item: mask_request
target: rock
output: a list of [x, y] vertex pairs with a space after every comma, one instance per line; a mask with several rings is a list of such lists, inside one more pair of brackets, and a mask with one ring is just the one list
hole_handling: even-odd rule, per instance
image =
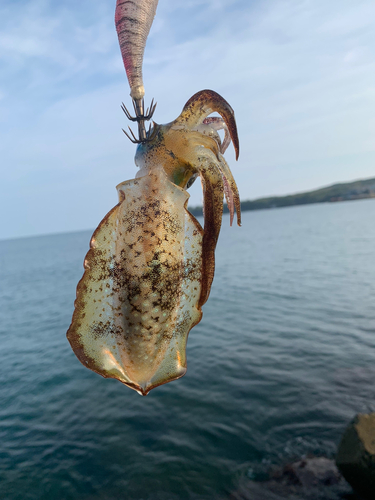
[[328, 486], [337, 484], [341, 481], [341, 476], [333, 460], [323, 457], [313, 457], [311, 458], [303, 459], [287, 465], [282, 469], [281, 474], [277, 472], [273, 475], [275, 479], [279, 478], [280, 479], [288, 484], [299, 485], [308, 488], [319, 486]]
[[364, 498], [370, 500], [375, 500], [375, 413], [369, 414], [358, 414], [345, 430], [338, 448], [336, 459], [336, 464], [344, 477], [358, 494]]
[[324, 457], [312, 457], [305, 458], [276, 469], [270, 473], [268, 480], [257, 482], [244, 478], [240, 480], [236, 491], [232, 492], [229, 500], [325, 500], [354, 499], [350, 494], [351, 488], [345, 481], [341, 475], [334, 461]]

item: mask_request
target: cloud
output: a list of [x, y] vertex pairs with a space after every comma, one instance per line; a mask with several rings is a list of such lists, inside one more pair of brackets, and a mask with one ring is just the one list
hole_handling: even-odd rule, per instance
[[[159, 5], [146, 50], [144, 69], [146, 100], [157, 98], [156, 122], [165, 123], [177, 117], [187, 99], [198, 90], [211, 87], [224, 96], [235, 109], [241, 144], [240, 161], [236, 164], [232, 150], [226, 155], [244, 199], [309, 189], [331, 182], [373, 175], [375, 124], [373, 109], [375, 99], [373, 20], [375, 7], [372, 2], [289, 0], [280, 3], [275, 0], [256, 1], [190, 0], [183, 2], [164, 0]], [[113, 19], [115, 2], [104, 0], [84, 0], [77, 2], [28, 1], [3, 2], [0, 13], [4, 27], [0, 35], [0, 62], [2, 69], [0, 104], [0, 155], [5, 165], [0, 202], [4, 212], [17, 197], [16, 207], [0, 231], [0, 237], [94, 227], [116, 200], [114, 185], [135, 175], [133, 146], [124, 138], [120, 128], [128, 125], [120, 109], [121, 100], [130, 103], [129, 92], [117, 42]], [[199, 204], [202, 194], [193, 186], [191, 204]], [[57, 213], [45, 208], [56, 207]]]

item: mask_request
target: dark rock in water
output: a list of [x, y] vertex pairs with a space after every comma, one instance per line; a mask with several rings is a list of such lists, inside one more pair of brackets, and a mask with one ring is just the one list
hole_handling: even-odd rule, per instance
[[274, 479], [276, 479], [278, 474], [280, 480], [290, 484], [299, 485], [308, 488], [319, 486], [327, 486], [337, 484], [341, 481], [341, 476], [333, 460], [323, 457], [312, 457], [314, 458], [304, 459], [288, 465], [283, 468], [281, 472], [274, 473]]
[[338, 448], [336, 459], [336, 463], [339, 469], [345, 478], [351, 485], [355, 491], [359, 493], [364, 498], [370, 500], [375, 500], [375, 413], [369, 414], [358, 414], [345, 430]]
[[230, 500], [283, 500], [287, 499], [294, 500], [327, 500], [356, 499], [351, 494], [352, 490], [341, 475], [333, 460], [323, 457], [313, 457], [300, 460], [273, 471], [270, 476], [269, 480], [261, 482], [256, 482], [244, 478], [236, 491], [231, 494]]

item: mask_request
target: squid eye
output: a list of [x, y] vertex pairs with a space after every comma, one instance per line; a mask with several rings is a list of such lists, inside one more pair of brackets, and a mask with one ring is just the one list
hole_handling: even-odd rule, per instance
[[186, 185], [186, 189], [188, 189], [192, 186], [196, 179], [198, 175], [197, 173], [196, 173], [192, 175]]

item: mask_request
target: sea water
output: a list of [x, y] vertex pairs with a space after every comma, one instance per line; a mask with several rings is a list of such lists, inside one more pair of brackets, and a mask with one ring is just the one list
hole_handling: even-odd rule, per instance
[[0, 498], [10, 500], [154, 500], [226, 499], [244, 477], [261, 480], [272, 465], [280, 465], [310, 453], [333, 457], [344, 427], [357, 412], [375, 411], [375, 199], [303, 206], [243, 213], [243, 227], [229, 227], [229, 217], [225, 214], [216, 256], [216, 275], [201, 323], [191, 331], [187, 347], [188, 371], [184, 378], [160, 387], [143, 397], [115, 380], [105, 379], [81, 366], [64, 336], [71, 320], [76, 285], [83, 272], [82, 263], [89, 244], [90, 232], [85, 232], [0, 241]]

